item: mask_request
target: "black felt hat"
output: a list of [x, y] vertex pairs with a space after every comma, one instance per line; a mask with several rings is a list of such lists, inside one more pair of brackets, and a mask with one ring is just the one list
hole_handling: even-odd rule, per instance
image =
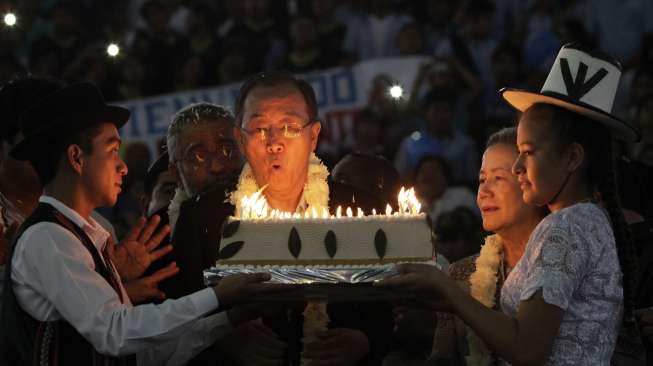
[[44, 154], [53, 153], [49, 150], [59, 144], [61, 140], [71, 136], [82, 129], [103, 123], [112, 123], [118, 128], [122, 127], [129, 119], [130, 113], [128, 109], [117, 106], [107, 105], [102, 94], [93, 84], [84, 82], [68, 85], [56, 91], [44, 98], [41, 102], [24, 112], [21, 117], [21, 129], [25, 138], [10, 151], [11, 156], [18, 160], [33, 160]]

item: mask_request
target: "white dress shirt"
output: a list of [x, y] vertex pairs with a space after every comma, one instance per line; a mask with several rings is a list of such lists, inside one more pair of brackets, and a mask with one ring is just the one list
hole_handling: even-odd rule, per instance
[[[108, 282], [96, 272], [92, 256], [75, 235], [60, 225], [42, 221], [30, 227], [20, 237], [13, 256], [12, 269], [13, 288], [20, 306], [35, 319], [41, 321], [53, 321], [63, 319], [69, 323], [102, 354], [120, 356], [137, 353], [139, 364], [156, 365], [162, 364], [177, 365], [184, 363], [231, 330], [226, 314], [222, 313], [202, 318], [218, 307], [218, 301], [212, 289], [208, 288], [176, 300], [168, 300], [159, 305], [132, 305], [122, 284], [120, 288], [126, 303], [121, 303], [118, 295]], [[88, 221], [54, 197], [42, 196], [40, 202], [50, 204], [85, 232], [101, 253], [109, 234], [91, 217]]]

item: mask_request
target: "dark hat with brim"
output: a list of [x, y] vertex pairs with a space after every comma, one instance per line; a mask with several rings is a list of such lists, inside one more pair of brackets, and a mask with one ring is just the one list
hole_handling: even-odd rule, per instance
[[524, 112], [533, 105], [538, 103], [554, 105], [572, 111], [604, 125], [609, 128], [614, 138], [629, 142], [639, 141], [640, 136], [636, 129], [611, 113], [621, 75], [621, 65], [609, 56], [576, 44], [566, 44], [560, 51], [540, 93], [508, 88], [501, 89], [499, 93], [507, 103], [519, 111]]
[[160, 174], [168, 170], [169, 160], [169, 156], [167, 151], [161, 154], [156, 160], [148, 169], [145, 176], [144, 183], [144, 189], [146, 193], [151, 194], [153, 189], [156, 184], [157, 179]]
[[44, 154], [53, 153], [52, 149], [60, 145], [63, 140], [86, 128], [103, 123], [112, 123], [119, 129], [129, 120], [130, 111], [123, 107], [108, 105], [100, 91], [93, 84], [84, 82], [68, 85], [49, 95], [36, 105], [28, 109], [21, 117], [21, 126], [24, 139], [13, 148], [10, 153], [15, 159], [33, 161]]

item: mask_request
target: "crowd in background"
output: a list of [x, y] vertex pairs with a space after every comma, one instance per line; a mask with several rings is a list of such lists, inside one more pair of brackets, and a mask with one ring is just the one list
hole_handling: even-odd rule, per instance
[[[121, 0], [100, 2], [91, 0], [0, 0], [0, 13], [15, 12], [17, 25], [0, 27], [0, 84], [22, 74], [57, 78], [67, 82], [92, 81], [109, 101], [117, 102], [168, 93], [240, 82], [257, 71], [284, 69], [298, 74], [386, 57], [425, 56], [429, 59], [417, 69], [414, 84], [406, 86], [406, 99], [394, 100], [388, 92], [393, 83], [392, 75], [378, 74], [367, 92], [367, 104], [354, 117], [352, 144], [334, 152], [318, 154], [332, 170], [333, 179], [367, 192], [380, 181], [387, 186], [414, 186], [425, 211], [431, 215], [439, 252], [451, 263], [478, 252], [484, 235], [476, 196], [481, 158], [488, 136], [505, 126], [514, 125], [516, 114], [497, 94], [498, 88], [507, 87], [539, 91], [562, 43], [577, 42], [606, 52], [622, 63], [624, 74], [612, 112], [640, 130], [642, 141], [621, 147], [624, 158], [619, 161], [623, 207], [639, 219], [653, 218], [653, 200], [647, 188], [653, 176], [653, 14], [653, 3], [649, 0], [575, 0], [417, 0], [290, 0], [282, 1], [260, 0]], [[114, 226], [119, 238], [147, 212], [155, 195], [166, 206], [175, 194], [175, 180], [167, 169], [167, 157], [157, 160], [145, 143], [133, 142], [123, 147], [123, 156], [129, 170], [116, 206], [100, 211]], [[394, 327], [396, 340], [414, 355], [430, 351], [436, 319], [410, 313]], [[650, 226], [642, 226], [635, 240], [650, 249]], [[111, 58], [105, 49], [110, 42], [121, 46], [120, 54]], [[10, 131], [2, 124], [1, 137], [9, 144]], [[650, 274], [650, 264], [641, 267]]]
[[[378, 153], [393, 163], [403, 183], [416, 186], [420, 197], [436, 222], [439, 215], [460, 206], [472, 212], [471, 219], [478, 218], [474, 197], [483, 144], [490, 133], [515, 121], [515, 114], [496, 93], [500, 86], [539, 90], [561, 44], [579, 42], [605, 51], [623, 63], [624, 75], [613, 113], [636, 125], [642, 134], [642, 141], [623, 149], [631, 159], [653, 166], [653, 22], [653, 3], [647, 0], [610, 1], [500, 0], [455, 1], [451, 0], [373, 0], [361, 1], [315, 0], [235, 0], [211, 1], [157, 0], [111, 1], [23, 0], [0, 2], [0, 11], [16, 13], [17, 25], [0, 30], [0, 80], [4, 82], [21, 73], [59, 78], [68, 82], [93, 81], [110, 101], [135, 99], [160, 94], [238, 82], [255, 71], [281, 69], [301, 73], [384, 57], [421, 55], [433, 57], [419, 68], [406, 100], [399, 103], [388, 96], [392, 75], [377, 75], [368, 93], [368, 104], [355, 116], [352, 146], [322, 157], [331, 167], [349, 152]], [[155, 158], [144, 144], [132, 143], [123, 152], [130, 171], [118, 206], [105, 213], [119, 228], [129, 226], [142, 214], [140, 203], [147, 168]], [[649, 217], [646, 198], [629, 207]], [[107, 56], [107, 44], [116, 43], [122, 51], [115, 57]], [[463, 214], [449, 226], [469, 225], [469, 218]]]

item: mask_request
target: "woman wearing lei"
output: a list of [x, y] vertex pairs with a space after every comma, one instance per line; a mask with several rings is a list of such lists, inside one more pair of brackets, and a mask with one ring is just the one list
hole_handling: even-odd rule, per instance
[[[449, 275], [471, 293], [474, 298], [489, 308], [497, 309], [497, 299], [506, 276], [521, 257], [531, 232], [546, 214], [547, 209], [524, 203], [517, 177], [511, 173], [511, 168], [518, 155], [515, 128], [505, 128], [490, 136], [486, 145], [479, 174], [479, 185], [476, 203], [481, 210], [484, 230], [495, 233], [487, 237], [480, 253], [463, 259], [452, 264], [449, 269]], [[484, 345], [480, 339], [457, 318], [448, 313], [438, 313], [438, 324], [435, 335], [432, 359], [454, 364], [485, 365], [495, 364], [498, 360]]]
[[412, 264], [398, 266], [399, 275], [380, 282], [378, 286], [416, 294], [420, 304], [436, 310], [455, 314], [473, 330], [488, 348], [501, 358], [512, 364], [585, 365], [609, 365], [621, 325], [630, 334], [637, 332], [634, 313], [637, 266], [630, 234], [618, 199], [611, 137], [632, 141], [638, 140], [638, 133], [630, 126], [610, 114], [621, 73], [620, 65], [608, 56], [576, 45], [567, 45], [562, 48], [540, 93], [505, 89], [501, 91], [503, 98], [523, 113], [518, 121], [517, 136], [518, 157], [511, 170], [518, 178], [524, 202], [547, 207], [550, 212], [537, 226], [530, 236], [523, 255], [504, 282], [500, 297], [501, 311], [490, 309], [464, 291], [450, 277], [431, 266]]

